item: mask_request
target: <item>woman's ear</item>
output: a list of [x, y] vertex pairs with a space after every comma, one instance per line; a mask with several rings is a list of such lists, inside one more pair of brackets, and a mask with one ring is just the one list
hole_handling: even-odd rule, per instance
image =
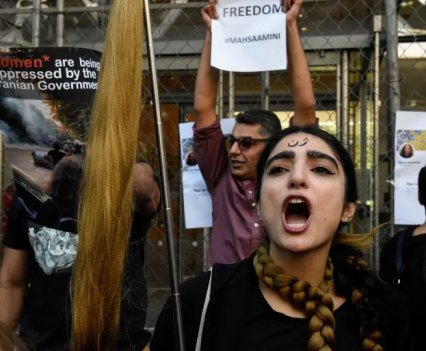
[[355, 202], [348, 202], [350, 203], [346, 203], [342, 213], [341, 220], [341, 222], [346, 223], [350, 223], [353, 218], [355, 214], [357, 206]]

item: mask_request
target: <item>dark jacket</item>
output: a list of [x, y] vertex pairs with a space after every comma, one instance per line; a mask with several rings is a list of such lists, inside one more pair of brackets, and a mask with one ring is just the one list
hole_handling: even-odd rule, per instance
[[385, 281], [393, 285], [408, 298], [408, 312], [410, 327], [413, 337], [413, 347], [409, 350], [418, 351], [422, 351], [426, 350], [426, 340], [424, 336], [426, 328], [426, 234], [412, 235], [417, 226], [411, 226], [406, 229], [399, 232], [386, 243], [382, 250], [380, 258], [380, 277]]

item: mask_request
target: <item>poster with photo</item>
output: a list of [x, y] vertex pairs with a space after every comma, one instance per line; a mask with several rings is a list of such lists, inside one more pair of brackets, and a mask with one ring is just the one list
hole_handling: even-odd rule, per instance
[[[193, 150], [193, 122], [179, 124], [181, 158], [182, 180], [184, 207], [185, 223], [186, 229], [197, 228], [206, 228], [212, 226], [212, 207], [211, 198], [206, 185], [199, 168]], [[221, 119], [221, 126], [224, 134], [231, 134], [235, 122], [234, 118]]]
[[398, 111], [396, 117], [396, 123], [394, 152], [395, 158], [394, 182], [395, 186], [394, 193], [395, 224], [402, 225], [417, 225], [423, 223], [425, 219], [424, 207], [419, 204], [417, 195], [418, 191], [418, 183], [417, 185], [418, 174], [421, 168], [426, 165], [426, 112], [412, 112]]
[[[43, 192], [46, 188], [51, 170], [61, 156], [84, 152], [84, 146], [88, 130], [93, 99], [97, 88], [97, 82], [100, 69], [100, 52], [94, 50], [74, 48], [4, 48], [0, 50], [0, 130], [6, 150], [6, 156], [15, 171], [19, 171], [24, 179], [28, 179], [30, 184]], [[59, 156], [52, 159], [53, 152]]]

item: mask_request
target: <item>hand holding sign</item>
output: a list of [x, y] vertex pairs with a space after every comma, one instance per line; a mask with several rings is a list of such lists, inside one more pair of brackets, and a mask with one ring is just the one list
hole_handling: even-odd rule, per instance
[[216, 6], [217, 0], [210, 0], [208, 4], [202, 8], [202, 17], [205, 24], [208, 30], [211, 30], [211, 26], [212, 20], [216, 20], [218, 19], [218, 15], [216, 10]]
[[[286, 44], [286, 31], [284, 7], [280, 0], [248, 0], [243, 2], [238, 0], [223, 0], [219, 2], [211, 1], [203, 10], [203, 18], [207, 26], [209, 26], [209, 16], [211, 20], [212, 40], [212, 66], [225, 70], [237, 72], [250, 72], [286, 69], [287, 65]], [[284, 1], [286, 8], [292, 8], [292, 1]], [[299, 11], [295, 7], [294, 12]]]
[[286, 19], [288, 23], [293, 22], [297, 22], [301, 9], [301, 7], [303, 0], [283, 0], [283, 3], [284, 11], [286, 14]]

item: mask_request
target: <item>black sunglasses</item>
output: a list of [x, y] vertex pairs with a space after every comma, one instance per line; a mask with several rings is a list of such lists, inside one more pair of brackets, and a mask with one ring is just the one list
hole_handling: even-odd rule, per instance
[[244, 137], [235, 138], [234, 136], [229, 134], [224, 136], [224, 139], [226, 147], [229, 150], [235, 142], [237, 142], [240, 149], [246, 150], [251, 148], [254, 145], [261, 142], [266, 142], [270, 139], [269, 138], [261, 139], [256, 139], [248, 136]]

